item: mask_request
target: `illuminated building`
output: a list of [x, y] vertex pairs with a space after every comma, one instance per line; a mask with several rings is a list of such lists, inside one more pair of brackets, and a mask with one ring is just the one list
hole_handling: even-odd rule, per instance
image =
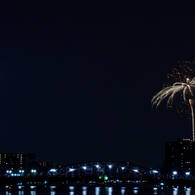
[[28, 163], [33, 160], [35, 160], [35, 154], [33, 153], [0, 153], [0, 167], [4, 167], [18, 169], [23, 169], [28, 167]]
[[185, 139], [181, 140], [178, 140], [174, 142], [166, 142], [165, 145], [165, 154], [164, 169], [168, 174], [176, 173], [181, 176], [189, 175], [195, 175], [195, 148], [194, 146], [195, 142], [189, 139]]

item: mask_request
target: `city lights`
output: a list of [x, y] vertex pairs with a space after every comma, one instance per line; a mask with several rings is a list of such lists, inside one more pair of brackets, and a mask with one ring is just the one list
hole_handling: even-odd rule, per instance
[[173, 175], [177, 175], [177, 171], [173, 171]]
[[190, 172], [185, 172], [186, 176], [190, 175]]
[[156, 174], [154, 173], [160, 173], [156, 170], [152, 170], [152, 173]]
[[72, 172], [76, 170], [77, 169], [71, 168], [70, 167], [68, 172]]
[[56, 172], [58, 170], [56, 169], [50, 169], [50, 172]]
[[134, 172], [137, 173], [140, 171], [137, 169], [133, 169]]

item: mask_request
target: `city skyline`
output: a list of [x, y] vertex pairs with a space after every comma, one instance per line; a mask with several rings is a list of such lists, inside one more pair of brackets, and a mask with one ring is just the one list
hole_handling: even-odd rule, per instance
[[74, 2], [70, 1], [42, 2], [27, 1], [25, 2], [8, 2], [0, 3], [1, 24], [0, 57], [0, 88], [1, 92], [0, 117], [0, 129], [1, 134], [0, 151], [4, 153], [36, 153], [37, 159], [65, 164], [87, 161], [103, 160], [131, 162], [144, 167], [154, 167], [162, 165], [165, 153], [164, 144], [168, 141], [173, 141], [185, 138], [192, 139], [191, 130], [191, 121], [180, 117], [175, 109], [167, 109], [163, 102], [156, 111], [151, 109], [151, 99], [163, 86], [167, 81], [167, 73], [177, 66], [177, 61], [191, 61], [195, 58], [194, 29], [194, 2], [178, 3], [127, 1], [109, 4], [108, 2]]

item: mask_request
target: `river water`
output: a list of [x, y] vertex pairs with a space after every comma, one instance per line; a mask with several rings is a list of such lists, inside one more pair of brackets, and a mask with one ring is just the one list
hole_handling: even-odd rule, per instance
[[124, 187], [110, 187], [104, 186], [100, 187], [90, 186], [81, 186], [77, 187], [73, 186], [68, 186], [60, 190], [55, 189], [55, 186], [51, 186], [50, 189], [46, 190], [29, 190], [25, 191], [21, 190], [17, 191], [18, 190], [6, 191], [0, 191], [0, 195], [143, 195], [191, 195], [195, 195], [195, 189], [187, 188], [164, 188], [166, 189], [147, 187], [149, 188], [132, 187], [134, 188]]

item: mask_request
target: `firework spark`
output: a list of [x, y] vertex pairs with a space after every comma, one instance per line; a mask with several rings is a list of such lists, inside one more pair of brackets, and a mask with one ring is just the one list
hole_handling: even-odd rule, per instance
[[[167, 81], [168, 82], [164, 83], [163, 88], [170, 86], [171, 86], [176, 82], [174, 81], [182, 82], [184, 78], [185, 79], [191, 77], [189, 78], [193, 78], [195, 75], [195, 59], [191, 61], [179, 61], [177, 62], [178, 66], [177, 68], [173, 68], [172, 67], [171, 72], [167, 73]], [[179, 113], [180, 117], [184, 116], [184, 115], [188, 118], [186, 119], [191, 119], [191, 109], [188, 108], [190, 108], [189, 103], [185, 104], [187, 103], [183, 101], [183, 97], [182, 93], [180, 93], [180, 97], [174, 102], [175, 104], [176, 111]], [[173, 108], [172, 105], [173, 102], [169, 103], [169, 108]]]
[[168, 105], [172, 103], [174, 98], [177, 93], [182, 93], [183, 99], [186, 104], [190, 103], [189, 104], [191, 109], [192, 125], [193, 137], [193, 141], [195, 141], [194, 115], [194, 111], [193, 107], [195, 95], [195, 77], [191, 80], [188, 78], [186, 78], [186, 82], [176, 82], [171, 86], [169, 86], [163, 89], [154, 96], [151, 101], [152, 105], [158, 107], [161, 102], [168, 97], [167, 104]]

